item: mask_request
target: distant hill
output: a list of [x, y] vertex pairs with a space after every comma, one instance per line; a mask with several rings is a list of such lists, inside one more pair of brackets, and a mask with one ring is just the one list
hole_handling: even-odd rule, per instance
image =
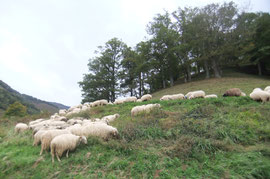
[[7, 84], [1, 80], [0, 81], [0, 116], [6, 110], [8, 106], [16, 101], [18, 101], [24, 105], [27, 106], [28, 111], [26, 111], [30, 114], [34, 114], [38, 113], [42, 111], [47, 111], [52, 113], [56, 112], [60, 109], [66, 109], [69, 107], [62, 104], [51, 102], [44, 101], [28, 95], [19, 93], [19, 92], [13, 89]]

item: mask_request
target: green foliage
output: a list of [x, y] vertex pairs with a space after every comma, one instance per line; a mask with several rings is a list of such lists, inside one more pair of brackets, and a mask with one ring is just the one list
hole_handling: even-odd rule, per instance
[[27, 107], [21, 104], [20, 102], [16, 101], [16, 102], [10, 105], [9, 106], [5, 112], [5, 116], [17, 116], [22, 117], [26, 115], [27, 113]]

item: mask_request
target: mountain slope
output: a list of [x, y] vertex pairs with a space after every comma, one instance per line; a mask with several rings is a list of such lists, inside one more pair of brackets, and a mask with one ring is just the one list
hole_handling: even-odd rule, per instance
[[44, 101], [25, 94], [22, 94], [17, 91], [13, 89], [8, 85], [1, 80], [0, 81], [0, 102], [1, 100], [0, 107], [0, 115], [6, 110], [8, 106], [16, 101], [18, 101], [24, 105], [27, 106], [28, 112], [30, 114], [34, 114], [38, 113], [42, 111], [47, 111], [52, 113], [56, 112], [60, 109], [65, 109], [69, 107], [67, 106], [56, 103]]

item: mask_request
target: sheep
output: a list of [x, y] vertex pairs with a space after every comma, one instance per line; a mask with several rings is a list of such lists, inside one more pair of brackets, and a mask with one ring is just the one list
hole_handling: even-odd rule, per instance
[[106, 120], [108, 123], [111, 122], [112, 122], [116, 119], [120, 117], [121, 116], [117, 113], [118, 114], [110, 115], [106, 116], [101, 119], [101, 120], [105, 120], [104, 121]]
[[230, 96], [246, 96], [246, 94], [242, 92], [239, 88], [234, 88], [227, 90], [223, 95], [223, 97]]
[[37, 124], [45, 120], [46, 119], [37, 119], [33, 121], [31, 121], [29, 122], [29, 126]]
[[111, 126], [101, 122], [92, 122], [81, 128], [82, 134], [83, 135], [87, 137], [92, 136], [100, 137], [104, 139], [104, 140], [108, 140], [111, 137], [118, 137], [118, 130], [115, 128]]
[[183, 94], [179, 93], [180, 94], [175, 94], [170, 96], [170, 99], [175, 100], [180, 99], [184, 99], [185, 97]]
[[65, 129], [67, 130], [71, 132], [71, 133], [75, 135], [82, 136], [83, 135], [82, 132], [82, 125], [78, 124], [74, 124], [76, 125], [71, 126]]
[[43, 129], [36, 132], [33, 137], [34, 138], [33, 145], [34, 146], [36, 146], [40, 144], [41, 142], [41, 136], [46, 132], [49, 130], [53, 130], [50, 128], [46, 128], [48, 129]]
[[126, 101], [123, 99], [119, 99], [115, 100], [116, 101], [112, 104], [119, 105], [117, 104], [122, 104]]
[[147, 105], [142, 105], [140, 106], [136, 106], [132, 108], [131, 112], [131, 116], [134, 116], [144, 111], [144, 107]]
[[59, 111], [59, 115], [62, 116], [66, 115], [67, 111], [66, 109], [60, 109]]
[[263, 90], [269, 92], [270, 92], [270, 86], [268, 86]]
[[46, 125], [39, 127], [34, 129], [32, 135], [34, 136], [38, 131], [42, 130], [46, 130], [59, 129], [63, 129], [63, 127], [61, 126], [50, 126], [46, 124]]
[[260, 88], [257, 88], [253, 89], [253, 92], [258, 91], [264, 91]]
[[100, 100], [99, 100], [92, 102], [94, 103], [90, 103], [90, 107], [94, 107], [106, 105], [108, 104], [108, 101], [104, 99]]
[[51, 142], [50, 146], [52, 159], [52, 163], [54, 163], [54, 156], [56, 155], [57, 158], [59, 162], [61, 161], [60, 158], [65, 151], [68, 151], [66, 152], [66, 156], [68, 159], [68, 155], [69, 151], [72, 151], [81, 143], [87, 144], [87, 140], [85, 136], [78, 136], [71, 134], [63, 134], [54, 138]]
[[165, 95], [161, 97], [160, 100], [160, 101], [167, 100], [171, 100], [171, 95]]
[[201, 90], [197, 91], [193, 91], [191, 95], [190, 95], [188, 99], [200, 98], [204, 98], [205, 94], [205, 92]]
[[71, 132], [67, 130], [60, 130], [57, 129], [53, 130], [49, 130], [43, 134], [42, 133], [41, 140], [41, 148], [40, 155], [42, 155], [43, 151], [49, 149], [50, 144], [52, 139], [57, 136], [63, 134], [70, 134]]
[[160, 104], [148, 104], [146, 105], [136, 106], [132, 108], [131, 112], [131, 116], [134, 116], [139, 114], [140, 113], [144, 112], [148, 113], [155, 108], [160, 108]]
[[265, 91], [261, 91], [257, 90], [258, 91], [253, 91], [250, 95], [251, 98], [256, 101], [260, 101], [265, 102], [270, 101], [270, 93]]
[[29, 129], [28, 125], [24, 123], [20, 123], [16, 124], [14, 131], [15, 129], [15, 133], [18, 133], [23, 132]]
[[207, 95], [203, 97], [205, 98], [215, 98], [219, 97], [215, 94], [210, 94], [212, 95]]
[[124, 102], [136, 102], [137, 100], [137, 98], [133, 96], [129, 97], [128, 96], [125, 100], [124, 98]]
[[142, 100], [141, 99], [137, 99], [136, 103], [137, 102], [142, 102]]
[[147, 101], [152, 99], [152, 95], [148, 94], [144, 95], [141, 97], [142, 102], [143, 101]]

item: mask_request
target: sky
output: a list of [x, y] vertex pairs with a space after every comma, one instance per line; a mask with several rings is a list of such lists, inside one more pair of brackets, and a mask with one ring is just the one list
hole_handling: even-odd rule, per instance
[[[21, 93], [27, 94], [43, 100], [62, 103], [70, 106], [79, 104], [82, 99], [81, 95], [82, 93], [78, 83], [88, 71], [87, 65], [89, 59], [95, 56], [94, 50], [97, 50], [97, 46], [103, 45], [109, 40], [115, 37], [119, 38], [128, 45], [132, 47], [147, 37], [146, 27], [156, 14], [165, 12], [164, 10], [171, 12], [175, 10], [179, 7], [202, 7], [211, 3], [223, 3], [224, 0], [158, 0], [100, 0], [98, 1], [86, 0], [0, 0], [0, 79]], [[257, 11], [270, 12], [270, 0], [233, 0], [241, 10], [257, 12]]]

